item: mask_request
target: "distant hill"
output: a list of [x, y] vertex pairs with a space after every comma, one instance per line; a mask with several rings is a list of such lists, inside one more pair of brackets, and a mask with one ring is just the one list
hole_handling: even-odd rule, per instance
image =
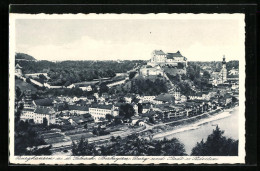
[[16, 53], [15, 58], [17, 60], [37, 60], [35, 58], [27, 54], [23, 53]]

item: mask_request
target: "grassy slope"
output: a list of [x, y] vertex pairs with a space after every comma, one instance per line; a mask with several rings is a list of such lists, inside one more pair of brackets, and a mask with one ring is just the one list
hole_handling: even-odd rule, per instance
[[19, 79], [15, 79], [15, 86], [17, 86], [22, 90], [20, 91], [31, 90], [32, 92], [33, 93], [37, 91], [37, 90], [34, 86], [30, 84]]

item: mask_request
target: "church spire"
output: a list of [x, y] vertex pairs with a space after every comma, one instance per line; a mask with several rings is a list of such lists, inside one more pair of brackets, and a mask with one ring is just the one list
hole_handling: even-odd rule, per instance
[[225, 57], [225, 55], [223, 55], [223, 59], [222, 64], [226, 64]]

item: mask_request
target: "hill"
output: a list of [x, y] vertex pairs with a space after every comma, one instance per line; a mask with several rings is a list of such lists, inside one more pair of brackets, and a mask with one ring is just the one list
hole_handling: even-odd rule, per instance
[[15, 86], [17, 86], [22, 90], [20, 91], [31, 90], [32, 93], [35, 93], [37, 90], [34, 86], [28, 83], [16, 78], [15, 81]]
[[37, 60], [35, 58], [27, 54], [23, 53], [16, 53], [15, 57], [16, 61], [17, 59], [20, 60]]

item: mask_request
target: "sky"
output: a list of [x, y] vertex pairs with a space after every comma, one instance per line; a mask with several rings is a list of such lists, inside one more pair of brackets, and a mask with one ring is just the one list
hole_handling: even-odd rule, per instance
[[244, 40], [242, 39], [238, 20], [234, 19], [219, 19], [215, 20], [207, 19], [152, 19], [60, 19], [16, 19], [15, 24], [15, 51], [28, 54], [39, 60], [114, 60], [149, 60], [153, 50], [162, 50], [166, 53], [169, 52], [173, 53], [179, 50], [183, 56], [187, 57], [189, 61], [220, 61], [225, 54], [227, 61], [232, 60], [237, 60], [244, 57]]

